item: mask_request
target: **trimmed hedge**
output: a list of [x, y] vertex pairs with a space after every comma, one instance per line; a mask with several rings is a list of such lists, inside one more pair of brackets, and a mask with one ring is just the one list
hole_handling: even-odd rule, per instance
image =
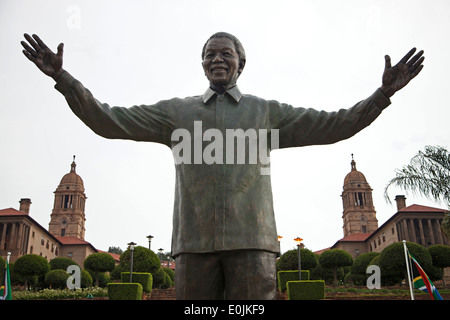
[[49, 287], [53, 289], [65, 289], [67, 286], [67, 279], [68, 279], [70, 275], [64, 270], [60, 269], [53, 269], [55, 270], [51, 270], [45, 275], [45, 279], [44, 281], [46, 286]]
[[[132, 282], [141, 284], [142, 287], [144, 292], [149, 293], [152, 291], [153, 280], [153, 276], [149, 273], [133, 272], [132, 277]], [[122, 283], [126, 283], [129, 282], [130, 274], [130, 272], [122, 272], [121, 275], [121, 279]]]
[[107, 283], [108, 297], [109, 300], [142, 300], [143, 287], [140, 283]]
[[[290, 270], [286, 271], [278, 271], [277, 275], [278, 279], [278, 287], [280, 292], [285, 292], [287, 288], [285, 284], [289, 281], [298, 281], [299, 279], [299, 275], [298, 270]], [[309, 270], [301, 270], [301, 276], [302, 280], [309, 280], [310, 278], [310, 274]]]
[[300, 281], [288, 281], [286, 285], [287, 287], [287, 294], [288, 300], [314, 300], [325, 299], [325, 282], [322, 280], [304, 280]]

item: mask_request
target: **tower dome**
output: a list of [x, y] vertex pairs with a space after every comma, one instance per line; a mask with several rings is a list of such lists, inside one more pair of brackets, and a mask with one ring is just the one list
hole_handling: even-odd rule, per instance
[[56, 237], [73, 237], [84, 240], [85, 228], [85, 202], [87, 198], [85, 194], [84, 184], [82, 179], [76, 172], [75, 156], [74, 155], [70, 172], [64, 175], [55, 191], [55, 197], [53, 209], [51, 215], [51, 220], [49, 224], [49, 232]]
[[376, 216], [376, 212], [373, 203], [372, 190], [363, 173], [362, 173], [356, 169], [356, 165], [352, 153], [351, 171], [345, 176], [342, 195], [341, 195], [343, 203], [343, 227], [344, 237], [354, 234], [365, 233], [371, 233], [378, 228], [378, 222]]
[[80, 191], [84, 191], [84, 184], [82, 178], [76, 173], [76, 169], [75, 156], [73, 156], [73, 161], [71, 165], [71, 169], [69, 173], [65, 174], [62, 178], [58, 187], [58, 188], [62, 188], [66, 189], [67, 187], [71, 187], [76, 189]]
[[359, 184], [368, 184], [364, 174], [356, 169], [356, 163], [352, 156], [351, 167], [351, 171], [345, 176], [344, 183], [344, 188], [349, 187], [354, 184], [358, 185]]

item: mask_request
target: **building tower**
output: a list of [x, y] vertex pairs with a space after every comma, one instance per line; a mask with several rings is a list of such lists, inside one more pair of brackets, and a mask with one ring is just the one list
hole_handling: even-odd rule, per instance
[[355, 162], [352, 153], [351, 170], [345, 177], [344, 182], [342, 195], [343, 207], [343, 229], [344, 237], [354, 234], [361, 233], [371, 233], [378, 229], [378, 223], [372, 197], [372, 190], [365, 177], [361, 172], [357, 171]]
[[60, 182], [60, 183], [55, 192], [54, 205], [51, 215], [51, 220], [49, 224], [49, 232], [56, 237], [75, 237], [84, 241], [85, 231], [85, 201], [87, 198], [84, 192], [85, 191], [83, 181], [80, 176], [76, 173], [76, 169], [75, 156], [74, 156], [70, 172], [64, 175]]

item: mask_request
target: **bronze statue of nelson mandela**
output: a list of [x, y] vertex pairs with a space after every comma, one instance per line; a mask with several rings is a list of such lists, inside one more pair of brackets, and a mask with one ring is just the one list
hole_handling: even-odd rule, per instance
[[254, 162], [249, 161], [254, 140], [244, 136], [244, 149], [248, 150], [239, 163], [240, 152], [227, 150], [225, 145], [231, 143], [227, 134], [240, 130], [245, 133], [266, 134], [267, 149], [329, 144], [351, 137], [374, 121], [390, 103], [390, 97], [418, 74], [423, 67], [423, 50], [414, 55], [415, 48], [408, 52], [397, 65], [391, 66], [390, 58], [386, 54], [381, 86], [371, 96], [349, 108], [331, 112], [300, 108], [242, 93], [236, 83], [245, 66], [246, 58], [242, 44], [231, 34], [221, 32], [213, 35], [206, 42], [202, 51], [202, 65], [210, 86], [203, 94], [182, 99], [176, 98], [151, 105], [138, 105], [127, 108], [110, 106], [95, 99], [91, 92], [63, 68], [63, 43], [59, 45], [55, 55], [38, 36], [25, 34], [26, 41], [22, 41], [24, 55], [44, 73], [56, 81], [55, 88], [63, 94], [73, 112], [98, 135], [111, 139], [126, 139], [161, 143], [172, 149], [176, 162], [176, 184], [173, 219], [172, 254], [176, 261], [176, 299], [273, 299], [275, 295], [275, 259], [279, 250], [273, 207], [270, 175], [261, 173], [269, 165], [259, 157]]

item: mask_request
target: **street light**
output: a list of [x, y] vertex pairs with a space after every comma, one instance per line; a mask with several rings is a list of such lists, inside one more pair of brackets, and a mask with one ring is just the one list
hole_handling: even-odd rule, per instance
[[281, 248], [280, 244], [282, 237], [283, 236], [278, 235], [278, 249], [279, 249], [278, 251], [277, 258], [281, 256]]
[[137, 244], [133, 242], [129, 242], [131, 243], [128, 243], [129, 248], [131, 252], [130, 263], [130, 281], [128, 282], [132, 283], [132, 279], [133, 263], [133, 258], [134, 246]]
[[301, 265], [300, 248], [301, 242], [303, 239], [299, 237], [295, 238], [294, 241], [296, 241], [298, 249], [298, 262], [299, 276], [299, 280], [301, 280]]
[[149, 250], [151, 250], [151, 241], [153, 237], [154, 236], [151, 235], [147, 236], [147, 237], [149, 244]]
[[162, 261], [163, 255], [163, 251], [164, 249], [163, 248], [159, 248], [158, 251], [158, 253], [159, 251], [158, 256], [160, 260], [161, 263]]

